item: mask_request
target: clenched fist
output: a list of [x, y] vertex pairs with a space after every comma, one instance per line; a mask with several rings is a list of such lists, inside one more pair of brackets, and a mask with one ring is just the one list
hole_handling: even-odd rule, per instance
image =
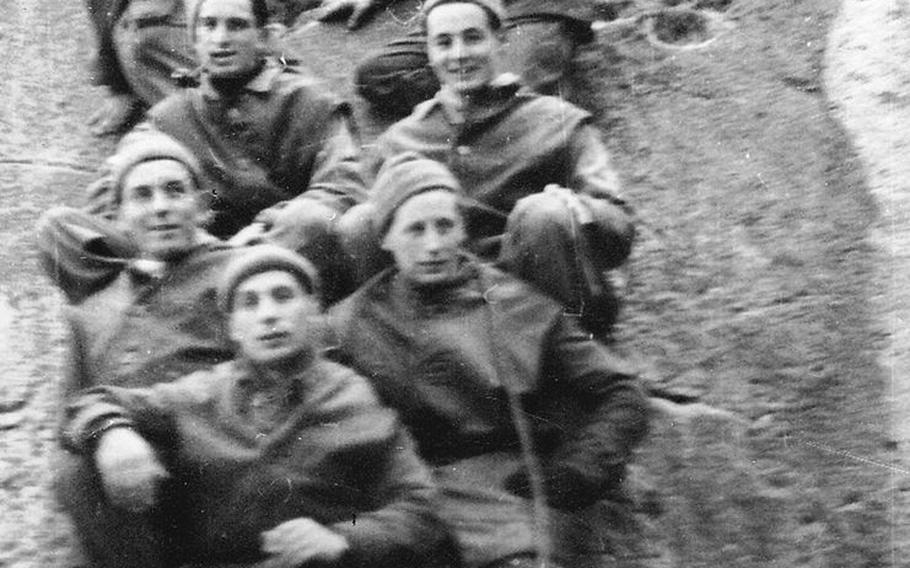
[[113, 505], [135, 513], [145, 512], [155, 504], [158, 486], [161, 481], [167, 478], [168, 474], [157, 458], [153, 449], [144, 438], [130, 428], [118, 427], [105, 432], [99, 440], [95, 453], [95, 461], [106, 494]]

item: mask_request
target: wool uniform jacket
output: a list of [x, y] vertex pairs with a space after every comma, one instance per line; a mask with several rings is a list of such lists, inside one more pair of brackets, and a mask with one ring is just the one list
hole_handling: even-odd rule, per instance
[[249, 415], [249, 385], [258, 380], [254, 368], [244, 361], [228, 362], [169, 383], [142, 389], [99, 387], [85, 391], [66, 408], [62, 433], [64, 445], [72, 451], [90, 456], [99, 425], [132, 427], [161, 451], [162, 461], [173, 479], [171, 500], [177, 508], [173, 518], [189, 562], [208, 564], [223, 562], [254, 562], [264, 558], [260, 550], [261, 533], [293, 518], [308, 517], [345, 537], [351, 547], [339, 566], [420, 567], [446, 534], [432, 510], [433, 489], [427, 469], [415, 455], [412, 442], [400, 426], [393, 412], [379, 404], [368, 383], [349, 369], [319, 358], [295, 372], [288, 395], [294, 401], [287, 414], [265, 433], [254, 427]]
[[[503, 233], [508, 215], [520, 198], [542, 191], [547, 184], [556, 184], [592, 198], [614, 204], [623, 212], [627, 207], [621, 198], [618, 178], [589, 113], [560, 99], [536, 94], [503, 76], [466, 111], [457, 111], [449, 101], [444, 90], [431, 99], [417, 106], [412, 114], [391, 126], [377, 141], [375, 150], [369, 161], [368, 170], [374, 177], [386, 160], [402, 152], [414, 151], [447, 165], [459, 181], [471, 206], [467, 218], [472, 237], [483, 238]], [[624, 250], [631, 251], [631, 234], [616, 234], [617, 238], [628, 241]], [[601, 228], [615, 233], [610, 226]]]
[[233, 349], [223, 328], [216, 302], [216, 288], [222, 271], [237, 251], [216, 240], [198, 247], [182, 259], [170, 264], [163, 275], [155, 277], [126, 268], [108, 285], [79, 303], [67, 307], [67, 318], [71, 332], [71, 355], [63, 394], [69, 395], [87, 387], [103, 384], [134, 387], [169, 381], [198, 370], [233, 358]]
[[209, 86], [204, 76], [201, 86], [168, 97], [149, 111], [149, 122], [156, 128], [170, 135], [186, 146], [200, 161], [205, 179], [201, 185], [209, 195], [214, 218], [206, 230], [223, 239], [249, 224], [263, 211], [293, 199], [313, 199], [341, 213], [364, 198], [359, 145], [355, 136], [350, 106], [336, 98], [311, 79], [281, 65], [267, 64], [261, 72], [247, 84], [235, 98], [223, 99]]
[[454, 527], [469, 566], [481, 566], [506, 556], [536, 550], [529, 504], [507, 488], [508, 477], [523, 468], [516, 427], [510, 413], [507, 388], [519, 397], [546, 470], [562, 466], [573, 468], [594, 492], [619, 484], [622, 467], [646, 429], [646, 402], [629, 366], [583, 333], [558, 304], [507, 273], [468, 262], [457, 283], [429, 294], [418, 293], [399, 280], [394, 269], [380, 274], [329, 311], [339, 357], [370, 379], [384, 402], [396, 409], [418, 442], [420, 454], [435, 470], [443, 501], [440, 515]]

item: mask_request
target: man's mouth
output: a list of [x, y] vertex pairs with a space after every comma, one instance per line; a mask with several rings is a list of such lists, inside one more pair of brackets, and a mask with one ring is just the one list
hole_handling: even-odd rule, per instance
[[420, 267], [424, 270], [428, 272], [437, 272], [442, 271], [445, 267], [447, 263], [445, 260], [437, 260], [435, 261], [425, 261], [418, 263]]
[[182, 229], [182, 226], [178, 224], [160, 224], [149, 227], [149, 231], [154, 234], [165, 236], [168, 236], [178, 232]]
[[220, 50], [216, 51], [210, 52], [210, 59], [216, 62], [223, 62], [231, 59], [235, 54], [235, 52], [230, 50]]
[[274, 346], [275, 344], [279, 344], [284, 342], [290, 335], [288, 332], [282, 331], [271, 331], [258, 337], [259, 341], [265, 344]]
[[473, 65], [463, 65], [456, 67], [450, 68], [450, 73], [454, 75], [464, 76], [473, 74], [477, 72], [479, 68]]

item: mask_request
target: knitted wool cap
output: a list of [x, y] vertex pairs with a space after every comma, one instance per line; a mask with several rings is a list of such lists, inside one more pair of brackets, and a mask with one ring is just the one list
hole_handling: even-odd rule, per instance
[[483, 9], [497, 21], [492, 22], [492, 28], [496, 29], [502, 26], [507, 17], [507, 13], [504, 4], [501, 0], [426, 0], [423, 6], [422, 12], [425, 23], [427, 17], [432, 10], [441, 5], [456, 3], [469, 3], [477, 5]]
[[150, 129], [142, 129], [131, 132], [122, 139], [114, 155], [107, 159], [107, 163], [110, 173], [114, 204], [119, 204], [122, 195], [124, 178], [131, 170], [141, 163], [156, 160], [174, 160], [183, 164], [192, 176], [196, 189], [200, 189], [201, 169], [198, 162], [192, 153], [175, 139], [159, 131]]
[[372, 190], [372, 201], [375, 208], [374, 219], [375, 227], [379, 230], [380, 236], [384, 236], [391, 225], [396, 211], [407, 200], [420, 193], [441, 189], [451, 191], [457, 194], [461, 194], [461, 187], [457, 180], [445, 165], [414, 152], [406, 152], [397, 155], [385, 162], [378, 175]]
[[229, 314], [232, 309], [232, 303], [236, 289], [242, 282], [254, 275], [265, 272], [275, 270], [287, 272], [294, 276], [308, 293], [320, 296], [320, 285], [316, 270], [308, 260], [291, 250], [273, 244], [263, 244], [240, 249], [239, 255], [227, 264], [217, 290], [217, 305], [224, 314]]

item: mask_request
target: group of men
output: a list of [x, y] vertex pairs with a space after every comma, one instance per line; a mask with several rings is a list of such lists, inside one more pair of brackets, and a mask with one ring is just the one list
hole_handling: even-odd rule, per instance
[[[629, 455], [645, 433], [648, 407], [633, 370], [611, 351], [609, 338], [618, 303], [604, 272], [624, 262], [635, 230], [606, 152], [587, 113], [559, 99], [533, 93], [517, 77], [499, 73], [505, 39], [523, 20], [509, 19], [500, 0], [427, 0], [422, 7], [426, 57], [440, 88], [379, 138], [374, 154], [362, 158], [349, 106], [271, 55], [268, 3], [264, 0], [199, 0], [184, 7], [199, 85], [169, 94], [149, 109], [146, 120], [122, 139], [84, 209], [58, 208], [47, 213], [38, 228], [39, 247], [47, 272], [66, 294], [73, 340], [61, 430], [64, 447], [57, 472], [58, 497], [71, 516], [89, 564], [100, 566], [456, 566], [483, 567], [552, 565], [587, 551], [577, 513], [601, 499], [618, 498]], [[172, 23], [181, 2], [132, 1], [105, 13], [117, 37]], [[325, 3], [325, 9], [354, 9], [354, 17], [380, 0]]]

